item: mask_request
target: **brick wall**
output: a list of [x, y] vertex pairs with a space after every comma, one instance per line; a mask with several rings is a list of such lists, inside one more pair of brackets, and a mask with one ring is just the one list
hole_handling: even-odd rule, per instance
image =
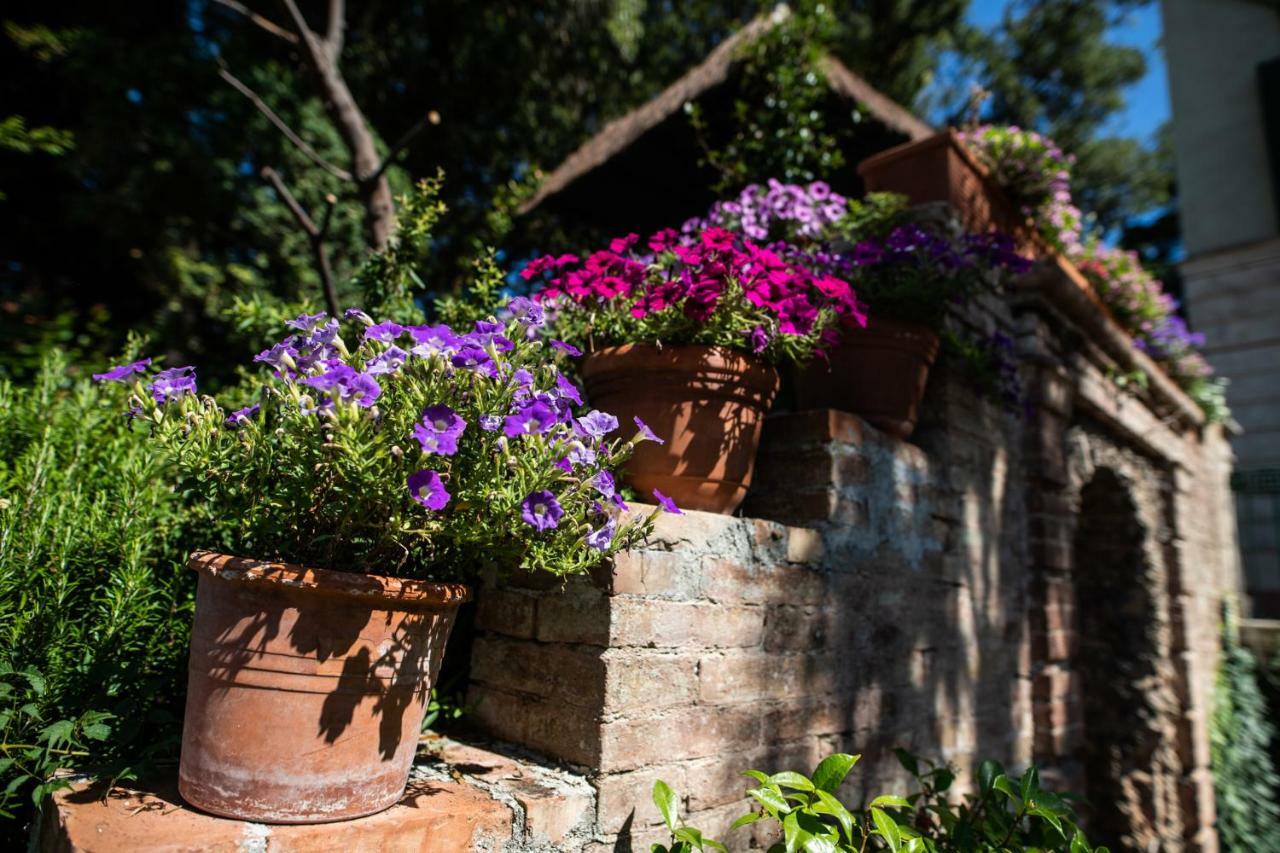
[[511, 589], [481, 591], [469, 695], [478, 722], [493, 735], [583, 769], [597, 792], [592, 849], [641, 849], [661, 835], [648, 790], [661, 777], [683, 795], [690, 822], [740, 848], [751, 843], [751, 827], [728, 833], [728, 824], [745, 809], [741, 768], [810, 770], [821, 756], [836, 749], [864, 754], [844, 793], [853, 802], [869, 791], [903, 790], [904, 779], [890, 750], [897, 745], [958, 765], [962, 787], [976, 761], [990, 756], [1016, 768], [1035, 760], [1077, 791], [1089, 782], [1088, 719], [1081, 697], [1081, 578], [1076, 570], [1081, 493], [1100, 469], [1115, 470], [1134, 507], [1142, 558], [1130, 585], [1150, 601], [1135, 656], [1147, 667], [1157, 722], [1142, 734], [1160, 761], [1115, 771], [1153, 775], [1144, 795], [1120, 809], [1130, 823], [1149, 822], [1166, 850], [1214, 850], [1205, 725], [1216, 656], [1217, 604], [1237, 583], [1227, 476], [1231, 459], [1221, 434], [1163, 416], [1154, 402], [1115, 389], [1106, 363], [1046, 301], [1025, 294], [1015, 303], [993, 301], [956, 320], [982, 332], [1016, 332], [1031, 406], [1024, 415], [987, 400], [943, 364], [932, 376], [921, 425], [910, 443], [889, 439], [849, 414], [830, 411], [775, 414], [767, 420], [755, 484], [739, 519], [696, 513], [661, 518], [653, 540], [596, 575], [553, 590]]

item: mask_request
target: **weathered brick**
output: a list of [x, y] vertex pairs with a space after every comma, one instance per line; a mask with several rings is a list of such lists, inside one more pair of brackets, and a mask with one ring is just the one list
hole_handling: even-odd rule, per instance
[[699, 693], [701, 701], [707, 703], [752, 702], [756, 700], [821, 695], [832, 692], [841, 683], [839, 662], [833, 656], [804, 654], [777, 655], [760, 652], [728, 652], [704, 656], [699, 663]]
[[477, 628], [490, 631], [512, 637], [525, 638], [533, 638], [535, 629], [536, 597], [519, 591], [496, 588], [483, 588], [477, 594], [475, 624]]
[[608, 721], [602, 726], [601, 769], [609, 772], [622, 772], [669, 761], [675, 756], [690, 759], [739, 751], [749, 751], [759, 745], [760, 725], [759, 708], [748, 706], [731, 708], [697, 707], [675, 710], [654, 716], [637, 719], [628, 718]]
[[468, 692], [467, 706], [472, 709], [472, 718], [481, 729], [500, 739], [520, 744], [554, 758], [588, 767], [599, 767], [601, 751], [601, 725], [598, 713], [581, 709], [567, 714], [562, 703], [481, 686], [473, 683]]
[[610, 649], [601, 657], [605, 672], [603, 697], [591, 697], [604, 714], [615, 714], [635, 709], [651, 711], [675, 705], [690, 705], [696, 699], [698, 692], [697, 655], [683, 655], [632, 649]]
[[768, 607], [764, 629], [764, 648], [767, 652], [790, 651], [817, 651], [826, 647], [828, 639], [828, 620], [833, 618], [829, 608], [810, 606], [775, 605]]
[[765, 566], [748, 566], [736, 560], [713, 557], [704, 561], [702, 596], [712, 601], [724, 603], [783, 603], [800, 604], [821, 602], [825, 596], [826, 581], [824, 572], [814, 568], [781, 565]]
[[601, 774], [592, 781], [597, 797], [597, 831], [606, 834], [619, 833], [628, 822], [637, 827], [649, 827], [661, 825], [662, 817], [653, 803], [651, 794], [654, 783], [661, 779], [678, 793], [689, 791], [686, 764], [680, 763], [646, 768], [629, 772]]
[[605, 692], [606, 667], [600, 651], [591, 647], [560, 644], [540, 644], [494, 637], [478, 637], [473, 644], [471, 677], [474, 682], [499, 688], [506, 691], [539, 696], [587, 709], [598, 709]]
[[620, 598], [612, 602], [610, 632], [611, 645], [622, 647], [637, 646], [667, 648], [677, 647], [706, 648], [728, 648], [760, 645], [764, 627], [764, 609], [756, 606], [735, 606], [702, 602], [690, 603], [630, 598]]
[[791, 563], [810, 564], [818, 564], [825, 555], [825, 548], [821, 534], [814, 529], [793, 527], [788, 530], [786, 560]]
[[608, 644], [610, 615], [606, 594], [582, 579], [576, 579], [568, 585], [563, 593], [544, 593], [539, 598], [535, 635], [538, 640], [548, 642], [584, 643], [601, 646]]
[[619, 553], [610, 564], [602, 567], [607, 591], [615, 595], [626, 594], [681, 599], [694, 598], [697, 592], [697, 560], [677, 552], [645, 550], [634, 550]]
[[772, 415], [766, 419], [762, 439], [762, 446], [766, 451], [774, 444], [782, 447], [814, 443], [837, 442], [856, 445], [862, 442], [865, 423], [855, 415], [837, 410], [810, 410], [806, 411]]

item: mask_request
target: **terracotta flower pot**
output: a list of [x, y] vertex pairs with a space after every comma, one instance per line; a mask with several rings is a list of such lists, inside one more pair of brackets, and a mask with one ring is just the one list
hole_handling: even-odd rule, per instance
[[778, 371], [758, 359], [726, 348], [693, 345], [685, 346], [624, 345], [591, 352], [582, 363], [582, 376], [591, 405], [618, 416], [624, 436], [635, 434], [633, 418], [639, 416], [667, 443], [642, 442], [626, 469], [625, 478], [640, 494], [647, 497], [655, 487], [671, 497], [683, 508], [730, 514], [742, 503], [750, 484], [764, 416], [771, 406], [779, 386]]
[[980, 233], [998, 231], [1012, 237], [1019, 253], [1035, 257], [1045, 256], [1046, 252], [1032, 226], [1009, 197], [989, 176], [987, 171], [951, 129], [931, 137], [885, 150], [861, 162], [857, 168], [866, 190], [898, 193], [906, 196], [912, 204], [944, 201], [957, 213], [966, 231]]
[[939, 336], [928, 327], [873, 318], [866, 329], [846, 330], [840, 346], [829, 353], [829, 362], [817, 357], [796, 374], [796, 399], [802, 409], [830, 408], [855, 413], [886, 433], [905, 439], [914, 431], [929, 372], [939, 350]]
[[396, 803], [402, 795], [417, 745], [428, 692], [434, 682], [458, 606], [470, 598], [468, 587], [302, 567], [196, 551], [187, 563], [199, 576], [178, 789], [190, 804], [220, 816], [270, 823], [313, 823], [347, 819], [375, 813]]

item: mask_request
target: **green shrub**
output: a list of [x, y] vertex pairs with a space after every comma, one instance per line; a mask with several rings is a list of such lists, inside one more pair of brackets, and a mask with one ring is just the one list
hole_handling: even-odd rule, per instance
[[[127, 773], [128, 762], [172, 748], [180, 709], [192, 587], [183, 570], [182, 504], [147, 447], [145, 432], [131, 433], [118, 403], [85, 380], [66, 379], [67, 356], [52, 350], [29, 387], [0, 381], [0, 815], [17, 817], [62, 783], [49, 778], [58, 768], [91, 765], [113, 773]], [[0, 834], [17, 833], [17, 820]]]
[[1219, 666], [1211, 725], [1211, 756], [1220, 843], [1224, 851], [1280, 850], [1280, 781], [1271, 758], [1270, 746], [1276, 730], [1259, 686], [1256, 662], [1249, 650], [1240, 645], [1230, 612], [1224, 621], [1222, 658]]
[[[930, 763], [902, 750], [896, 750], [900, 763], [914, 777], [918, 790], [906, 796], [888, 794], [875, 797], [864, 808], [848, 809], [835, 795], [860, 756], [836, 753], [824, 759], [810, 776], [787, 770], [769, 775], [753, 769], [743, 772], [758, 784], [747, 791], [755, 807], [734, 822], [734, 828], [759, 822], [775, 823], [783, 839], [769, 848], [769, 853], [859, 853], [884, 850], [906, 853], [994, 853], [998, 851], [1061, 851], [1065, 853], [1108, 853], [1105, 847], [1092, 847], [1074, 821], [1074, 815], [1065, 798], [1042, 789], [1034, 766], [1016, 778], [1008, 776], [999, 762], [985, 761], [978, 767], [978, 790], [960, 801], [948, 794], [956, 776], [950, 766]], [[679, 817], [677, 795], [660, 779], [653, 787], [653, 798], [672, 836], [670, 845], [653, 844], [652, 853], [688, 853], [726, 850], [723, 844], [707, 837]]]

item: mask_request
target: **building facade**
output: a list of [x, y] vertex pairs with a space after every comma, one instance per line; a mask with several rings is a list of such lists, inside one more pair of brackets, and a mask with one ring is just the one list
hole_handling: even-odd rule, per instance
[[1207, 337], [1206, 355], [1217, 370], [1231, 379], [1227, 400], [1243, 431], [1231, 440], [1237, 459], [1234, 479], [1241, 549], [1251, 612], [1258, 617], [1280, 617], [1280, 115], [1280, 5], [1254, 0], [1163, 0], [1164, 45], [1169, 68], [1180, 214], [1186, 258], [1182, 265], [1189, 322]]

